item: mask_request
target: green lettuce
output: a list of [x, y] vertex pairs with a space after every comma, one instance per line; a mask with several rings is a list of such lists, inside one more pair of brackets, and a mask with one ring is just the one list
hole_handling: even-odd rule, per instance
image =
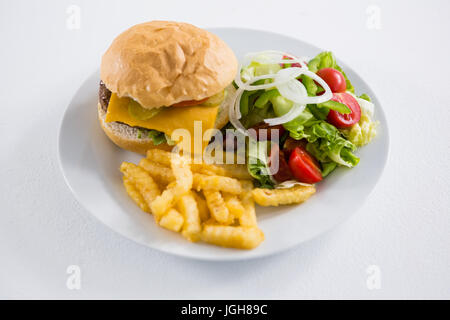
[[147, 137], [152, 140], [153, 144], [156, 145], [158, 145], [167, 142], [166, 135], [162, 132], [155, 130], [148, 130]]
[[270, 146], [268, 141], [257, 141], [251, 138], [249, 138], [248, 148], [247, 153], [247, 168], [249, 173], [257, 182], [257, 186], [261, 188], [267, 188], [271, 189], [274, 188], [274, 182], [272, 179], [269, 167], [267, 154]]
[[354, 125], [348, 129], [341, 129], [342, 134], [351, 142], [358, 147], [363, 146], [367, 144], [376, 136], [377, 132], [377, 127], [379, 123], [377, 121], [373, 121], [368, 115], [362, 114], [359, 122]]
[[364, 106], [363, 100], [371, 102], [370, 98], [366, 93], [356, 98], [361, 106], [361, 117], [359, 121], [354, 125], [350, 128], [340, 130], [343, 135], [356, 146], [359, 147], [366, 145], [376, 136], [379, 123], [378, 121], [373, 121], [372, 117], [373, 111], [373, 104], [371, 108]]
[[[358, 164], [359, 160], [353, 153], [356, 149], [356, 146], [350, 141], [345, 138], [336, 127], [322, 120], [317, 120], [308, 109], [305, 109], [299, 117], [283, 125], [287, 131], [288, 130], [291, 137], [297, 140], [305, 139], [308, 141], [307, 150], [309, 152], [322, 164], [330, 162], [349, 167], [353, 167]], [[330, 173], [329, 168], [327, 168], [326, 174]]]

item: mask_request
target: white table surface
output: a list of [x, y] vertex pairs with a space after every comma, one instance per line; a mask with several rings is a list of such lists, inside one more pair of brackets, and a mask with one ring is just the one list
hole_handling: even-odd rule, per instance
[[[0, 298], [146, 298], [150, 299], [279, 298], [450, 298], [450, 80], [450, 38], [449, 1], [267, 1], [95, 1], [0, 1], [0, 94], [1, 100], [0, 135]], [[101, 224], [77, 203], [63, 180], [57, 161], [57, 132], [64, 111], [76, 90], [88, 75], [99, 66], [101, 55], [118, 32], [136, 23], [155, 19], [185, 20], [201, 27], [221, 27], [232, 26], [268, 30], [293, 36], [334, 52], [357, 71], [371, 86], [381, 100], [389, 121], [391, 140], [390, 158], [382, 178], [362, 209], [349, 220], [324, 236], [279, 255], [247, 262], [213, 263], [178, 258], [141, 246], [119, 236]], [[69, 290], [66, 285], [68, 265], [78, 265], [81, 270], [81, 290]], [[72, 3], [81, 9], [80, 29], [70, 30], [66, 24], [69, 14], [65, 11]], [[371, 264], [380, 269], [380, 289], [368, 290], [368, 268]]]

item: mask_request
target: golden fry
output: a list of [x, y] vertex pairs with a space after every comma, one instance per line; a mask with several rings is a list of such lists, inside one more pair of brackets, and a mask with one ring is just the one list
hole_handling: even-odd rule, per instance
[[171, 208], [159, 221], [159, 225], [167, 229], [172, 231], [179, 232], [182, 227], [184, 223], [184, 219], [182, 215], [175, 209]]
[[207, 221], [210, 217], [209, 209], [208, 208], [205, 198], [199, 192], [193, 191], [192, 190], [192, 195], [193, 195], [196, 201], [199, 212], [200, 220], [203, 222]]
[[244, 213], [240, 216], [239, 221], [240, 225], [246, 227], [256, 227], [257, 225], [257, 221], [255, 207], [253, 197], [251, 192], [247, 192], [242, 195], [242, 204], [244, 208]]
[[175, 203], [176, 193], [176, 182], [171, 182], [168, 186], [150, 205], [151, 210], [154, 215], [157, 222], [162, 218], [169, 209], [173, 207]]
[[244, 214], [245, 210], [241, 202], [238, 197], [238, 196], [231, 194], [227, 193], [224, 193], [223, 196], [227, 209], [228, 207], [229, 212], [233, 217], [234, 218], [239, 218]]
[[151, 162], [155, 162], [161, 164], [165, 166], [170, 166], [170, 161], [172, 153], [171, 152], [158, 149], [154, 148], [156, 149], [149, 149], [147, 152], [147, 157]]
[[132, 182], [127, 178], [124, 175], [123, 179], [123, 183], [127, 193], [136, 204], [145, 212], [150, 213], [150, 209], [148, 205], [143, 197]]
[[253, 182], [250, 180], [241, 180], [240, 182], [244, 193], [251, 192], [254, 188]]
[[210, 211], [211, 216], [219, 223], [230, 224], [232, 219], [229, 213], [228, 209], [225, 204], [225, 202], [220, 192], [218, 191], [204, 190], [203, 192], [206, 199], [207, 205]]
[[178, 190], [184, 194], [186, 193], [192, 188], [193, 180], [193, 176], [192, 172], [190, 168], [190, 160], [185, 157], [180, 156], [177, 154], [172, 154], [171, 163], [171, 167], [174, 176], [176, 180], [176, 183], [180, 190]]
[[252, 178], [248, 172], [247, 166], [244, 164], [217, 164], [216, 166], [220, 167], [218, 168], [223, 168], [224, 172], [223, 176], [226, 176], [241, 180], [248, 180], [252, 179]]
[[149, 159], [144, 158], [140, 160], [139, 165], [140, 166], [149, 172], [149, 174], [157, 180], [157, 181], [167, 185], [171, 182], [175, 180], [175, 177], [173, 173], [170, 168], [155, 162], [150, 161]]
[[171, 168], [176, 179], [176, 181], [170, 183], [167, 188], [163, 193], [154, 200], [151, 205], [151, 209], [154, 214], [157, 221], [162, 218], [167, 211], [185, 194], [192, 188], [192, 182], [193, 178], [192, 173], [189, 166], [189, 162], [187, 159], [176, 154], [171, 153]]
[[264, 234], [259, 228], [255, 227], [247, 228], [248, 227], [234, 226], [210, 225], [206, 224], [202, 231], [201, 240], [208, 243], [225, 247], [229, 247], [241, 249], [252, 249], [258, 246], [264, 239]]
[[200, 240], [201, 225], [199, 212], [196, 201], [194, 197], [191, 192], [181, 197], [177, 204], [179, 210], [184, 218], [184, 224], [182, 230], [182, 235], [189, 240], [194, 242]]
[[233, 178], [238, 179], [249, 179], [253, 178], [249, 175], [246, 165], [238, 164], [206, 164], [208, 163], [194, 164], [194, 162], [191, 166], [193, 172], [208, 175], [215, 175]]
[[291, 204], [300, 203], [306, 201], [309, 197], [315, 193], [315, 186], [304, 186], [298, 185], [288, 189], [263, 189], [257, 188], [252, 191], [253, 197], [256, 203], [262, 206], [275, 206]]
[[143, 197], [150, 208], [153, 201], [160, 195], [160, 191], [158, 186], [146, 170], [132, 163], [124, 162], [121, 165], [120, 170], [125, 176], [128, 179], [134, 184], [136, 188]]
[[191, 166], [192, 171], [195, 173], [199, 173], [207, 175], [218, 175], [225, 176], [225, 170], [213, 164], [207, 164], [203, 162], [203, 163], [198, 164], [194, 162]]
[[237, 179], [215, 175], [211, 176], [195, 173], [193, 181], [193, 188], [198, 191], [202, 190], [205, 191], [207, 190], [212, 191], [220, 191], [227, 192], [233, 194], [238, 194], [242, 193], [242, 188], [240, 183]]

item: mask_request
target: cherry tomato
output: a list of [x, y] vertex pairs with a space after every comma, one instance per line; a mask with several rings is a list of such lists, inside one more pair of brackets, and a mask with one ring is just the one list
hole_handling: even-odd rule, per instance
[[289, 166], [294, 176], [298, 181], [312, 184], [318, 182], [322, 180], [322, 175], [318, 164], [314, 158], [304, 149], [300, 147], [296, 147], [291, 153], [289, 159]]
[[360, 106], [356, 99], [351, 95], [347, 93], [333, 93], [333, 96], [331, 100], [339, 102], [344, 104], [351, 109], [351, 113], [347, 114], [343, 114], [338, 112], [334, 110], [330, 110], [327, 117], [327, 121], [333, 125], [338, 128], [345, 128], [350, 127], [359, 121], [361, 116], [361, 111]]
[[189, 100], [180, 102], [172, 105], [174, 107], [181, 107], [192, 106], [199, 105], [207, 101], [210, 98], [204, 98], [206, 99], [198, 100]]
[[317, 74], [320, 77], [327, 83], [333, 93], [338, 92], [345, 92], [346, 90], [346, 82], [344, 77], [342, 73], [339, 71], [335, 69], [331, 68], [325, 68], [318, 71]]
[[[269, 168], [271, 169], [271, 173], [274, 178], [277, 182], [283, 182], [292, 179], [292, 174], [288, 164], [286, 160], [285, 153], [281, 150], [277, 144], [273, 144], [271, 148], [269, 159]], [[272, 163], [278, 159], [278, 164], [277, 168], [272, 168]]]

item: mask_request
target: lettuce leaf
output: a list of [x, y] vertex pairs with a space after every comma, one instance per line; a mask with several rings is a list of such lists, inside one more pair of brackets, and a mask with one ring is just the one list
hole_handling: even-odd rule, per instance
[[354, 125], [348, 129], [341, 129], [342, 134], [352, 143], [358, 147], [363, 146], [367, 144], [376, 136], [377, 132], [377, 128], [379, 123], [377, 121], [373, 121], [368, 115], [362, 114], [359, 122]]
[[147, 137], [152, 140], [153, 144], [156, 145], [158, 145], [167, 142], [166, 135], [162, 132], [155, 130], [148, 130]]
[[366, 93], [356, 98], [361, 108], [361, 117], [358, 123], [347, 129], [340, 129], [341, 133], [351, 142], [358, 147], [366, 145], [376, 136], [379, 123], [378, 121], [373, 121], [372, 117], [374, 112], [374, 106], [370, 98]]
[[257, 186], [262, 188], [266, 188], [273, 189], [275, 184], [272, 179], [268, 163], [268, 159], [267, 155], [270, 146], [268, 141], [257, 141], [251, 138], [249, 138], [247, 157], [247, 169], [249, 173], [257, 182]]
[[[353, 153], [357, 147], [350, 141], [343, 137], [338, 129], [325, 121], [316, 119], [307, 108], [300, 116], [284, 125], [285, 129], [289, 131], [290, 136], [296, 140], [305, 139], [308, 141], [307, 150], [322, 164], [330, 162], [349, 167], [353, 167], [358, 164], [359, 160]], [[326, 175], [335, 168], [326, 168]]]

